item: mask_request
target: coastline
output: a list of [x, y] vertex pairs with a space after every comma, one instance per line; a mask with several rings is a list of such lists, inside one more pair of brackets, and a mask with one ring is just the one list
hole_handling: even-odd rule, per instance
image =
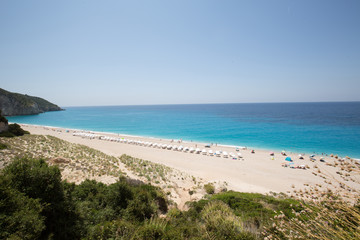
[[[174, 139], [151, 136], [147, 136], [128, 134], [122, 133], [106, 132], [93, 130], [61, 127], [44, 125], [30, 124], [22, 123], [18, 123], [19, 125], [24, 126], [30, 126], [45, 127], [53, 129], [66, 130], [74, 131], [79, 132], [93, 133], [101, 135], [117, 136], [124, 137], [132, 138], [147, 139], [151, 139], [155, 141], [160, 141], [164, 140], [169, 142], [173, 140], [174, 142], [179, 140], [183, 143], [192, 144], [196, 144], [202, 146], [208, 145], [209, 144], [213, 144], [219, 147], [230, 148], [246, 148], [251, 150], [269, 152], [279, 152], [284, 151], [291, 154], [300, 155], [298, 154], [307, 155], [316, 155], [324, 157], [330, 156], [331, 154], [339, 156], [340, 158], [344, 158], [349, 157], [353, 159], [360, 160], [360, 156], [359, 158], [344, 154], [344, 155], [337, 154], [336, 152], [326, 153], [322, 153], [315, 151], [312, 152], [308, 151], [297, 151], [290, 148], [283, 147], [280, 151], [280, 148], [262, 147], [258, 147], [243, 145], [237, 145], [218, 143], [187, 140], [178, 139]], [[11, 123], [16, 123], [14, 122], [8, 122]]]
[[[23, 128], [33, 134], [44, 135], [51, 135], [70, 142], [84, 145], [101, 151], [112, 156], [118, 157], [124, 154], [138, 158], [161, 164], [186, 173], [201, 179], [205, 182], [225, 182], [228, 190], [232, 190], [244, 192], [259, 192], [257, 193], [281, 192], [288, 193], [296, 189], [301, 189], [305, 186], [316, 186], [321, 185], [325, 189], [329, 188], [336, 190], [336, 186], [332, 184], [324, 184], [324, 178], [315, 173], [316, 170], [326, 174], [326, 178], [333, 182], [343, 182], [342, 177], [337, 174], [338, 168], [328, 165], [338, 160], [333, 157], [327, 156], [316, 156], [316, 162], [311, 162], [307, 153], [303, 160], [299, 160], [298, 153], [289, 153], [285, 157], [278, 151], [274, 151], [274, 158], [271, 157], [268, 150], [255, 149], [255, 153], [251, 153], [252, 148], [242, 149], [236, 150], [234, 146], [222, 145], [213, 146], [205, 149], [209, 150], [226, 152], [241, 153], [242, 157], [234, 160], [230, 157], [226, 158], [222, 156], [218, 157], [206, 155], [171, 150], [121, 142], [101, 140], [97, 138], [92, 139], [86, 137], [74, 136], [74, 132], [86, 132], [116, 138], [127, 138], [134, 141], [151, 142], [161, 144], [181, 145], [169, 139], [162, 139], [128, 135], [122, 134], [116, 134], [65, 128], [36, 125], [20, 124]], [[357, 181], [346, 183], [354, 189], [360, 189], [360, 176], [358, 172], [353, 172], [353, 178]], [[181, 146], [204, 149], [205, 143], [182, 141]], [[292, 157], [294, 168], [286, 167], [282, 165], [290, 163], [284, 160], [287, 157]], [[300, 165], [308, 166], [304, 169], [295, 168]], [[324, 162], [319, 162], [319, 157], [324, 157]]]

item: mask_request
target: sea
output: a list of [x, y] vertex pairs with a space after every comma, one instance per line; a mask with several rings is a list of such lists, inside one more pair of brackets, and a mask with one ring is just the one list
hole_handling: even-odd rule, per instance
[[50, 126], [66, 128], [140, 136], [208, 143], [236, 146], [245, 146], [249, 148], [262, 149], [277, 151], [285, 150], [289, 152], [323, 154], [336, 154], [343, 157], [347, 156], [360, 159], [360, 102], [322, 102], [320, 103], [251, 103], [229, 104], [196, 104], [174, 105], [112, 106], [77, 107], [65, 107], [65, 111], [48, 112], [36, 115], [7, 117], [9, 121], [18, 123]]

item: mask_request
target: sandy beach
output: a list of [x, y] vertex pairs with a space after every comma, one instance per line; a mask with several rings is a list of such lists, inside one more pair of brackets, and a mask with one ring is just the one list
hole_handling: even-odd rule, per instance
[[[72, 143], [82, 144], [89, 147], [96, 149], [113, 156], [118, 157], [124, 154], [162, 164], [186, 173], [201, 179], [205, 182], [224, 182], [228, 190], [232, 190], [244, 192], [256, 192], [261, 193], [278, 192], [289, 193], [296, 189], [302, 189], [306, 186], [318, 187], [324, 190], [328, 188], [335, 190], [343, 190], [350, 193], [350, 188], [358, 192], [360, 188], [360, 176], [358, 171], [351, 171], [345, 179], [344, 174], [339, 174], [341, 164], [335, 164], [339, 160], [334, 157], [326, 156], [315, 156], [316, 161], [311, 161], [309, 155], [305, 155], [303, 160], [299, 159], [298, 153], [288, 153], [285, 157], [279, 152], [274, 152], [274, 158], [271, 157], [269, 151], [255, 149], [255, 153], [251, 153], [252, 148], [242, 149], [236, 151], [235, 147], [225, 146], [210, 146], [207, 150], [237, 153], [241, 153], [242, 157], [234, 160], [230, 157], [226, 158], [186, 152], [118, 142], [97, 139], [91, 139], [87, 137], [73, 135], [80, 130], [76, 130], [30, 125], [22, 125], [23, 128], [33, 134], [54, 136]], [[135, 141], [150, 142], [154, 143], [172, 145], [204, 149], [205, 145], [201, 143], [189, 142], [179, 142], [171, 140], [139, 137], [115, 134], [99, 133], [95, 133], [99, 135], [117, 138], [122, 138]], [[293, 159], [293, 166], [305, 165], [306, 169], [283, 167], [282, 164], [290, 162], [284, 161], [287, 156]], [[320, 162], [320, 157], [323, 157], [324, 161]], [[82, 131], [86, 134], [91, 132]], [[352, 161], [348, 159], [344, 161]]]

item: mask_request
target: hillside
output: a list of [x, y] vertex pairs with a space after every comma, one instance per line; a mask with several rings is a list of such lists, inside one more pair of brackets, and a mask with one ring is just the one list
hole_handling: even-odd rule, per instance
[[0, 109], [3, 115], [5, 116], [24, 115], [28, 115], [37, 114], [49, 111], [58, 111], [62, 110], [60, 107], [44, 99], [37, 97], [25, 95], [17, 93], [12, 93], [0, 88]]

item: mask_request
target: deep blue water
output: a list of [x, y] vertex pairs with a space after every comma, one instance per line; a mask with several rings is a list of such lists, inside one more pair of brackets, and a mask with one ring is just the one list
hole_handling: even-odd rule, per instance
[[7, 118], [12, 122], [62, 127], [145, 136], [173, 139], [179, 139], [203, 142], [244, 146], [266, 149], [313, 153], [333, 153], [345, 156], [360, 158], [360, 102], [337, 102], [335, 103], [263, 103], [241, 104], [210, 104], [176, 105], [130, 106], [75, 107], [67, 107], [66, 111], [52, 112], [37, 115], [9, 117]]

